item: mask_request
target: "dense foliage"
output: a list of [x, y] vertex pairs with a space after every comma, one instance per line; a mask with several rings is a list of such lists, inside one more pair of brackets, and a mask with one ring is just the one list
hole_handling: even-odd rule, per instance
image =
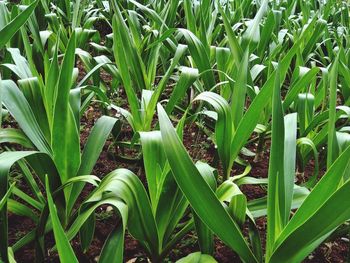
[[[126, 232], [138, 241], [151, 262], [164, 262], [171, 251], [191, 233], [195, 236], [200, 249], [177, 262], [216, 262], [213, 256], [215, 235], [244, 262], [301, 262], [324, 242], [348, 236], [350, 215], [350, 37], [349, 1], [327, 0], [200, 0], [74, 0], [23, 0], [18, 3], [0, 0], [0, 141], [0, 257], [3, 262], [16, 262], [16, 252], [28, 244], [34, 244], [36, 262], [42, 262], [48, 259], [48, 250], [57, 252], [61, 262], [79, 262], [71, 240], [78, 240], [82, 251], [86, 252], [92, 244], [96, 223], [96, 210], [101, 207], [112, 208], [117, 219], [98, 257], [98, 262], [123, 262]], [[200, 157], [195, 162], [183, 139], [190, 124], [208, 136], [206, 143], [213, 144], [214, 162]], [[101, 177], [92, 174], [101, 153], [107, 151], [105, 143], [122, 150], [114, 153], [129, 163], [137, 163], [139, 172], [120, 167]], [[36, 226], [13, 244], [9, 242], [8, 213], [30, 218]], [[267, 189], [266, 196], [249, 199], [242, 188], [252, 185]], [[91, 110], [102, 113], [89, 131], [82, 123]], [[254, 175], [253, 162], [269, 162], [263, 178]], [[262, 236], [256, 218], [265, 218], [267, 227]], [[45, 240], [51, 234], [56, 244], [48, 248]], [[18, 176], [27, 187], [18, 187]], [[135, 156], [127, 156], [131, 150]]]

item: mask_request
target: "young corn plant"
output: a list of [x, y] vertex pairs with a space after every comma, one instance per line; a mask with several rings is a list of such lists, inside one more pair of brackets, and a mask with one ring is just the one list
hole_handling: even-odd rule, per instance
[[[81, 207], [75, 221], [67, 232], [68, 241], [72, 239], [80, 232], [81, 243], [89, 246], [93, 234], [86, 234], [86, 232], [93, 232], [95, 209], [103, 204], [108, 204], [112, 206], [120, 217], [120, 220], [106, 242], [101, 253], [100, 262], [110, 262], [112, 258], [117, 262], [122, 262], [123, 256], [123, 237], [126, 230], [136, 239], [140, 242], [152, 262], [162, 262], [172, 248], [174, 248], [189, 231], [196, 230], [199, 238], [199, 245], [203, 254], [213, 254], [213, 235], [196, 211], [189, 215], [188, 202], [183, 193], [177, 185], [177, 179], [173, 175], [166, 157], [160, 130], [149, 132], [140, 132], [140, 139], [142, 147], [145, 172], [148, 188], [148, 193], [136, 175], [127, 169], [118, 169], [108, 174]], [[246, 199], [235, 183], [227, 181], [217, 188], [216, 183], [216, 171], [205, 163], [197, 162], [195, 166], [201, 177], [215, 193], [216, 197], [222, 201], [230, 200], [232, 205], [231, 209], [235, 215], [239, 225], [243, 224], [246, 211]], [[194, 258], [201, 257], [213, 260], [210, 256], [196, 253], [183, 260], [185, 263]], [[253, 223], [255, 219], [251, 218], [252, 236], [257, 240], [258, 232]], [[182, 125], [178, 125], [177, 133], [181, 134]], [[252, 211], [256, 212], [258, 210], [252, 206]], [[260, 204], [265, 202], [261, 199]], [[243, 204], [243, 209], [239, 204]]]
[[[16, 33], [26, 22], [35, 9], [35, 8], [39, 1], [35, 1], [29, 6], [19, 15], [17, 11], [13, 11], [11, 14], [4, 3], [0, 3], [1, 13], [3, 14], [2, 18], [0, 22], [0, 34], [1, 38], [0, 45], [0, 51], [2, 51], [4, 47], [9, 47], [11, 39]], [[0, 108], [0, 125], [2, 120], [3, 114], [2, 105]], [[0, 103], [2, 100], [0, 92]], [[0, 80], [2, 78], [0, 73]], [[12, 20], [9, 18], [13, 18]]]
[[[91, 220], [94, 221], [94, 210], [104, 202], [111, 204], [120, 216], [120, 221], [110, 235], [101, 253], [107, 256], [101, 256], [100, 262], [109, 262], [113, 259], [117, 262], [123, 262], [123, 238], [126, 229], [136, 239], [140, 242], [152, 262], [162, 262], [167, 255], [194, 226], [193, 218], [184, 216], [188, 214], [188, 202], [176, 184], [167, 162], [159, 130], [150, 132], [140, 132], [140, 138], [143, 151], [145, 173], [148, 186], [148, 193], [137, 176], [132, 172], [126, 169], [117, 169], [106, 176], [87, 200], [82, 205], [76, 219], [67, 233], [68, 240], [72, 239], [78, 232], [93, 231]], [[214, 174], [209, 165], [199, 163], [195, 165], [203, 172], [202, 176], [207, 176], [215, 180]], [[91, 240], [82, 240], [82, 244], [90, 244]], [[119, 200], [120, 205], [115, 205], [111, 200]], [[91, 238], [93, 236], [84, 234], [80, 237], [87, 236]]]
[[35, 68], [41, 73], [45, 72], [43, 66], [46, 60], [52, 57], [52, 53], [58, 39], [59, 39], [59, 49], [61, 52], [65, 52], [69, 39], [74, 31], [76, 36], [77, 47], [87, 49], [89, 43], [100, 42], [100, 35], [94, 28], [94, 24], [99, 18], [97, 11], [91, 10], [93, 7], [86, 5], [86, 1], [76, 1], [72, 7], [74, 9], [72, 17], [69, 21], [65, 21], [65, 15], [60, 16], [62, 10], [58, 8], [53, 4], [49, 5], [45, 4], [45, 1], [40, 1], [40, 11], [37, 12], [36, 16], [32, 16], [28, 24], [29, 31], [33, 39], [33, 43], [30, 42], [27, 31], [23, 27], [21, 30], [21, 34], [27, 58], [31, 64], [35, 64]]
[[[141, 37], [139, 32], [141, 29], [136, 17], [131, 12], [127, 16], [130, 28], [126, 24], [117, 3], [114, 6], [115, 14], [113, 17], [113, 48], [115, 60], [120, 75], [121, 81], [124, 87], [130, 109], [130, 114], [123, 109], [119, 109], [129, 122], [134, 131], [149, 131], [153, 120], [156, 105], [165, 89], [168, 82], [175, 68], [178, 64], [180, 59], [184, 56], [186, 49], [185, 45], [178, 45], [169, 66], [164, 75], [156, 87], [154, 85], [156, 78], [156, 72], [158, 61], [162, 55], [160, 49], [162, 42], [155, 42], [146, 48], [146, 54], [140, 54], [145, 47], [146, 43], [140, 42]], [[164, 28], [160, 27], [160, 36]], [[153, 37], [151, 35], [144, 39]], [[145, 61], [141, 58], [146, 57]], [[129, 67], [125, 67], [128, 63]]]
[[[229, 179], [233, 163], [261, 119], [261, 114], [265, 109], [268, 104], [273, 91], [277, 71], [275, 70], [271, 73], [268, 79], [261, 88], [258, 94], [255, 95], [248, 109], [244, 113], [246, 94], [244, 90], [246, 89], [246, 80], [250, 74], [248, 70], [244, 70], [247, 66], [247, 56], [242, 62], [241, 68], [245, 72], [240, 72], [241, 78], [237, 80], [230, 107], [227, 101], [217, 94], [212, 92], [203, 92], [196, 97], [194, 101], [204, 101], [208, 103], [214, 108], [217, 113], [217, 118], [215, 130], [215, 137], [219, 155], [224, 171], [224, 178]], [[311, 21], [302, 34], [280, 63], [280, 80], [282, 83], [286, 76], [290, 64], [298, 49], [298, 46], [312, 29], [316, 20]]]
[[[291, 207], [293, 196], [295, 169], [295, 162], [289, 160], [296, 157], [296, 113], [283, 117], [283, 109], [278, 84], [273, 90], [272, 111], [272, 140], [269, 170], [267, 206], [267, 220], [268, 224], [265, 262], [299, 262], [309, 254], [339, 226], [350, 218], [350, 214], [344, 206], [334, 211], [334, 206], [348, 194], [349, 189], [347, 185], [349, 181], [344, 179], [349, 162], [350, 148], [348, 147], [336, 160], [302, 203], [295, 214], [290, 218]], [[159, 105], [158, 110], [162, 137], [168, 160], [176, 181], [196, 213], [209, 229], [221, 239], [239, 255], [244, 262], [260, 262], [262, 253], [261, 248], [253, 252], [237, 225], [237, 221], [225, 209], [220, 201], [208, 185], [199, 174], [198, 170], [194, 165], [171, 124], [163, 108]], [[207, 205], [203, 206], [204, 201]]]
[[[107, 116], [102, 116], [95, 124], [84, 148], [81, 153], [79, 136], [81, 109], [81, 92], [85, 89], [81, 84], [73, 87], [74, 77], [75, 52], [76, 42], [75, 35], [73, 34], [61, 64], [59, 66], [57, 48], [51, 62], [47, 69], [45, 78], [30, 76], [31, 72], [17, 50], [11, 50], [17, 63], [11, 68], [23, 77], [18, 81], [19, 87], [11, 80], [1, 80], [2, 94], [2, 102], [12, 116], [18, 123], [20, 130], [10, 128], [2, 130], [2, 142], [11, 142], [18, 143], [36, 151], [11, 151], [3, 153], [1, 158], [3, 167], [2, 174], [4, 190], [4, 197], [7, 190], [8, 171], [14, 163], [19, 163], [22, 171], [29, 182], [35, 198], [30, 198], [18, 188], [14, 187], [16, 195], [39, 212], [39, 217], [33, 214], [30, 209], [26, 211], [26, 215], [33, 219], [37, 224], [37, 228], [31, 232], [14, 245], [14, 251], [32, 240], [36, 240], [38, 247], [37, 254], [39, 262], [44, 250], [43, 238], [46, 231], [50, 230], [48, 203], [40, 189], [39, 185], [45, 185], [45, 175], [47, 175], [51, 191], [55, 194], [55, 201], [60, 219], [65, 229], [72, 218], [74, 205], [86, 182], [94, 183], [99, 180], [93, 176], [89, 176], [97, 160], [108, 137], [118, 120]], [[2, 258], [6, 260], [7, 250], [7, 223], [2, 224], [2, 233], [4, 237], [1, 242]], [[2, 210], [2, 222], [7, 222], [6, 207], [5, 205]], [[40, 181], [33, 180], [31, 172], [27, 165], [31, 166]], [[12, 206], [16, 214], [16, 206], [23, 206], [15, 200]]]

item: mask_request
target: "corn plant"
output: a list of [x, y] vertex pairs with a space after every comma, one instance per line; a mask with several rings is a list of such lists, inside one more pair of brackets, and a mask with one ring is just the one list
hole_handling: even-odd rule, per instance
[[[151, 132], [141, 132], [140, 135], [144, 157], [144, 161], [146, 176], [148, 184], [148, 194], [141, 182], [134, 173], [125, 169], [118, 169], [112, 172], [103, 179], [99, 186], [83, 204], [80, 210], [77, 218], [70, 229], [67, 233], [68, 238], [71, 239], [80, 231], [91, 231], [91, 222], [87, 219], [92, 217], [95, 208], [105, 202], [110, 204], [114, 207], [121, 218], [121, 223], [117, 225], [106, 242], [104, 247], [101, 253], [109, 255], [100, 257], [100, 262], [108, 262], [113, 258], [117, 262], [121, 262], [123, 258], [123, 245], [122, 240], [126, 227], [130, 234], [140, 241], [152, 262], [161, 262], [167, 254], [181, 239], [185, 235], [193, 228], [193, 219], [190, 219], [179, 226], [180, 220], [187, 214], [186, 210], [188, 203], [178, 187], [176, 185], [166, 160], [159, 130]], [[200, 163], [196, 165], [205, 173], [209, 166]], [[119, 200], [120, 205], [116, 205], [112, 200]], [[86, 241], [81, 241], [85, 244], [90, 244], [91, 240]], [[175, 228], [178, 228], [177, 233], [174, 233]], [[207, 175], [213, 177], [213, 174]], [[114, 245], [117, 241], [117, 247]], [[114, 257], [110, 257], [112, 253]]]
[[[58, 64], [57, 49], [52, 61], [48, 66], [46, 78], [44, 79], [31, 76], [31, 72], [17, 50], [11, 50], [17, 63], [11, 68], [23, 78], [19, 80], [19, 88], [12, 80], [5, 80], [1, 82], [2, 87], [3, 103], [10, 113], [17, 121], [22, 131], [11, 129], [3, 129], [2, 142], [16, 142], [39, 151], [37, 152], [5, 152], [3, 159], [5, 163], [4, 176], [14, 163], [26, 157], [33, 160], [27, 160], [28, 164], [32, 167], [40, 179], [41, 183], [45, 185], [44, 171], [48, 174], [51, 190], [64, 189], [59, 192], [56, 203], [59, 208], [58, 213], [65, 227], [69, 222], [75, 202], [83, 188], [86, 180], [84, 176], [90, 174], [107, 138], [118, 119], [105, 116], [101, 117], [95, 124], [84, 150], [80, 152], [80, 140], [79, 135], [81, 110], [80, 93], [84, 87], [77, 86], [73, 88], [73, 80], [75, 49], [75, 37], [73, 33], [61, 66]], [[25, 194], [16, 188], [17, 194], [40, 212], [40, 217], [34, 220], [39, 223], [34, 237], [33, 232], [29, 233], [27, 242], [34, 239], [40, 240], [45, 233], [45, 228], [48, 218], [48, 206], [36, 182], [31, 178], [31, 174], [25, 163], [21, 161], [21, 167], [29, 180], [34, 194], [38, 199], [27, 199]], [[45, 156], [38, 159], [27, 157], [33, 155]], [[6, 221], [6, 211], [4, 207], [2, 220]], [[2, 249], [7, 246], [7, 240], [3, 239]], [[58, 131], [57, 127], [63, 128], [64, 133]], [[7, 226], [3, 224], [4, 236]], [[8, 159], [7, 154], [14, 157]], [[73, 186], [70, 182], [76, 182]], [[44, 244], [40, 242], [40, 248]], [[5, 252], [1, 255], [5, 258]]]
[[[114, 7], [116, 13], [113, 17], [113, 47], [115, 59], [123, 85], [124, 85], [130, 107], [130, 113], [126, 116], [135, 131], [146, 131], [150, 130], [156, 105], [160, 98], [173, 71], [184, 54], [186, 47], [182, 45], [178, 46], [170, 64], [163, 77], [154, 91], [153, 85], [156, 77], [156, 70], [157, 62], [160, 56], [160, 49], [161, 43], [155, 43], [146, 56], [150, 60], [146, 63], [143, 61], [139, 50], [142, 49], [144, 44], [139, 42], [140, 36], [135, 33], [135, 35], [129, 35], [129, 30], [124, 20], [117, 4]], [[137, 21], [134, 21], [134, 16], [129, 16], [130, 26], [138, 26]], [[127, 53], [130, 57], [130, 67], [124, 67], [128, 62]], [[141, 93], [141, 99], [137, 98], [137, 93]], [[132, 32], [139, 30], [135, 28]], [[150, 68], [145, 68], [147, 64]]]
[[[289, 158], [295, 149], [289, 141], [296, 138], [295, 130], [284, 132], [284, 122], [296, 123], [295, 114], [283, 120], [281, 103], [278, 93], [275, 88], [273, 110], [272, 144], [270, 160], [267, 208], [268, 231], [266, 259], [267, 262], [299, 262], [311, 252], [339, 226], [349, 218], [350, 214], [345, 212], [344, 207], [336, 211], [332, 208], [348, 194], [347, 180], [343, 180], [349, 163], [349, 146], [340, 156], [310, 193], [290, 221], [289, 217], [293, 193], [294, 169], [290, 162], [282, 162], [280, 157]], [[175, 132], [164, 110], [160, 106], [158, 110], [160, 118], [160, 126], [167, 157], [175, 178], [196, 213], [206, 225], [240, 256], [244, 262], [256, 262], [261, 261], [262, 252], [253, 252], [244, 238], [235, 221], [224, 208], [220, 201], [199, 174]], [[283, 148], [278, 140], [282, 140]], [[202, 189], [195, 192], [194, 189]], [[203, 206], [204, 201], [207, 205]]]
[[[17, 16], [18, 12], [13, 12], [14, 19], [10, 21], [10, 14], [3, 2], [0, 6], [1, 10], [2, 15], [3, 14], [0, 26], [0, 36], [1, 34], [0, 51], [4, 46], [9, 45], [9, 42], [14, 35], [27, 20], [30, 16], [34, 10], [38, 2], [37, 0], [36, 2], [34, 2], [23, 12]], [[0, 107], [0, 114], [1, 118], [0, 123], [1, 125], [2, 116], [3, 112], [2, 111], [2, 107]], [[0, 95], [0, 102], [1, 100], [1, 93]], [[1, 80], [1, 76], [0, 74], [0, 78]]]

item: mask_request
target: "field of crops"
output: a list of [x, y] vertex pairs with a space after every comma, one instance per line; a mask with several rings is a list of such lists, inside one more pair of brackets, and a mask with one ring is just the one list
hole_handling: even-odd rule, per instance
[[135, 262], [221, 263], [349, 262], [350, 249], [350, 2], [342, 0], [19, 0], [0, 0], [0, 262], [93, 262], [110, 263]]

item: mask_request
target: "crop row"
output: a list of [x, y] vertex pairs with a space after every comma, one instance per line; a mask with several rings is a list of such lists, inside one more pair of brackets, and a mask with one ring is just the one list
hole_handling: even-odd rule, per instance
[[[126, 232], [136, 239], [151, 262], [167, 262], [170, 253], [191, 233], [196, 239], [199, 248], [177, 262], [214, 262], [216, 236], [244, 262], [301, 262], [323, 243], [348, 237], [350, 214], [350, 37], [349, 1], [327, 0], [255, 0], [139, 0], [74, 0], [22, 0], [19, 4], [0, 0], [0, 144], [0, 259], [5, 262], [16, 262], [17, 252], [27, 246], [33, 245], [36, 262], [44, 262], [52, 252], [57, 252], [61, 263], [78, 262], [76, 240], [84, 254], [91, 247], [95, 234], [97, 209], [106, 207], [116, 213], [113, 228], [96, 259], [100, 262], [123, 262]], [[9, 233], [9, 215], [29, 218], [36, 226], [14, 242]], [[102, 176], [93, 175], [101, 154], [106, 152], [130, 165], [126, 168], [119, 167]], [[184, 138], [193, 136], [189, 127], [205, 135], [199, 147], [209, 144], [209, 159], [197, 153], [195, 158]], [[251, 186], [267, 190], [263, 196], [248, 197], [244, 190]], [[256, 175], [255, 164], [265, 162], [268, 166], [261, 177]], [[262, 217], [267, 227], [262, 231], [257, 221]], [[53, 235], [55, 243], [48, 246], [44, 240]], [[93, 118], [93, 127], [86, 127], [86, 121]]]

